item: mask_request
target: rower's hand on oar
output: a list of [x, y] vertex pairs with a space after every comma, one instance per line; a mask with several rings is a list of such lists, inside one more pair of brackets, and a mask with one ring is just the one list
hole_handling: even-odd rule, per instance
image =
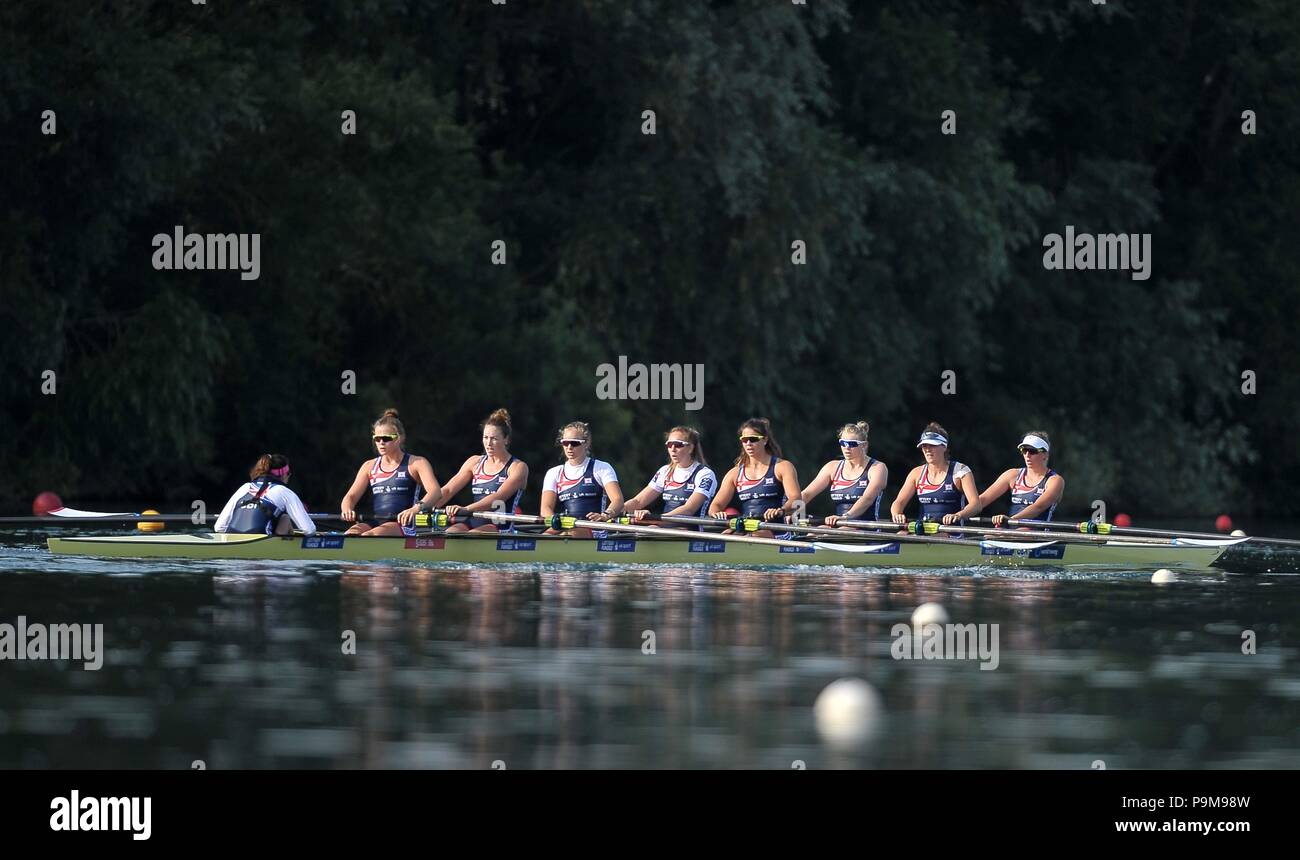
[[463, 506], [453, 505], [445, 507], [444, 512], [449, 520], [455, 517]]
[[586, 519], [594, 521], [604, 522], [610, 519], [609, 515], [604, 512], [592, 512], [587, 515]]
[[777, 507], [765, 510], [763, 517], [765, 521], [771, 521], [783, 517], [785, 513], [783, 508]]
[[348, 507], [341, 508], [341, 519], [346, 522], [355, 522], [357, 519], [357, 515], [355, 509]]
[[994, 515], [991, 519], [994, 527], [1002, 527], [1008, 519], [1008, 515]]
[[647, 508], [642, 508], [631, 513], [632, 519], [638, 521], [644, 520], [647, 516], [649, 512]]
[[726, 521], [729, 518], [725, 511], [717, 511], [709, 515], [714, 519]]
[[891, 518], [894, 523], [901, 525], [906, 525], [906, 516], [901, 513], [895, 513], [891, 514]]
[[840, 517], [833, 515], [823, 518], [823, 526], [830, 528], [834, 528]]
[[960, 518], [955, 514], [945, 514], [942, 519], [942, 523], [945, 525], [952, 525], [960, 522]]
[[409, 527], [413, 524], [415, 516], [420, 512], [420, 505], [417, 504], [398, 513], [397, 520], [400, 525]]

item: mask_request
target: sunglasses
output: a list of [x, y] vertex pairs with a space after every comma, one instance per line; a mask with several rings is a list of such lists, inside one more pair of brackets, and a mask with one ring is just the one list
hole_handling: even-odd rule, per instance
[[1045, 453], [1045, 449], [1034, 448], [1027, 446], [1022, 446], [1018, 449], [1021, 453], [1040, 454]]
[[842, 448], [853, 449], [865, 444], [865, 442], [858, 440], [854, 440], [840, 439], [839, 444]]
[[562, 439], [560, 444], [565, 447], [573, 447], [585, 444], [585, 440]]
[[756, 444], [765, 440], [766, 436], [756, 435], [752, 435], [748, 436], [743, 436], [739, 437], [739, 441], [743, 443], [749, 443]]
[[388, 442], [392, 442], [398, 439], [398, 435], [392, 434], [394, 435], [376, 435], [372, 436], [372, 441], [375, 443]]
[[678, 449], [684, 447], [690, 443], [678, 440], [669, 440], [665, 442], [665, 447], [671, 449]]

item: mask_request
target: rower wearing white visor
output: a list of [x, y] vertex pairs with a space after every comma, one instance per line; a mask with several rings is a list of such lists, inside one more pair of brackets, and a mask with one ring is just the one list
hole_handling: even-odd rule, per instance
[[657, 470], [646, 487], [626, 503], [624, 510], [638, 520], [646, 518], [649, 513], [649, 507], [656, 499], [663, 498], [663, 515], [703, 517], [707, 511], [707, 505], [720, 485], [717, 476], [706, 464], [699, 431], [690, 426], [678, 426], [670, 429], [665, 441], [669, 462]]
[[279, 454], [263, 454], [250, 471], [250, 481], [235, 492], [227, 502], [214, 526], [214, 531], [222, 533], [265, 534], [288, 535], [294, 526], [306, 534], [313, 534], [317, 529], [297, 494], [286, 486], [290, 476], [290, 467], [287, 458]]
[[949, 435], [938, 423], [930, 422], [922, 433], [917, 444], [926, 462], [910, 471], [891, 506], [891, 518], [900, 525], [906, 522], [905, 509], [915, 496], [919, 504], [918, 521], [937, 522], [948, 525], [958, 524], [982, 510], [973, 474], [967, 465], [948, 459]]
[[1024, 435], [1018, 446], [1024, 461], [1024, 466], [1009, 469], [1000, 475], [979, 497], [981, 509], [1009, 492], [1011, 496], [1011, 504], [1007, 514], [994, 516], [992, 520], [995, 526], [1020, 520], [1050, 520], [1063, 494], [1064, 479], [1048, 467], [1050, 452], [1050, 441], [1046, 432], [1032, 431]]

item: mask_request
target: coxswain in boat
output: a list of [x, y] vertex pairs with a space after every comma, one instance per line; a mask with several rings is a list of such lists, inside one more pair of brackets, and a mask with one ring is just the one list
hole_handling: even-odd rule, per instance
[[919, 521], [940, 523], [948, 525], [958, 524], [981, 510], [978, 493], [972, 472], [966, 465], [948, 458], [949, 435], [939, 424], [931, 422], [922, 433], [917, 445], [926, 462], [910, 471], [891, 506], [891, 517], [895, 523], [903, 524], [907, 521], [904, 512], [914, 496], [920, 504]]
[[888, 479], [888, 470], [884, 463], [868, 456], [869, 423], [864, 421], [842, 425], [838, 433], [838, 442], [842, 457], [824, 464], [816, 478], [803, 490], [802, 497], [806, 504], [829, 488], [831, 501], [835, 506], [834, 514], [824, 518], [823, 525], [836, 528], [839, 519], [879, 519], [881, 499]]
[[[624, 498], [615, 470], [609, 463], [590, 457], [592, 435], [587, 423], [575, 421], [563, 426], [556, 441], [564, 453], [564, 462], [548, 470], [544, 479], [540, 511], [542, 518], [549, 518], [557, 514], [587, 520], [607, 519], [621, 514], [624, 506]], [[594, 536], [590, 528], [576, 528], [569, 531], [547, 529], [547, 534], [569, 534], [586, 539]], [[594, 537], [604, 537], [606, 532], [600, 531]]]
[[286, 486], [291, 474], [288, 458], [279, 454], [263, 454], [250, 471], [250, 480], [230, 497], [214, 526], [216, 532], [243, 534], [289, 534], [294, 527], [306, 534], [313, 534], [317, 529], [297, 494]]
[[[760, 519], [771, 523], [793, 513], [796, 505], [803, 502], [795, 466], [789, 460], [781, 459], [781, 449], [771, 430], [770, 423], [766, 418], [750, 418], [739, 428], [740, 453], [733, 466], [723, 478], [717, 494], [709, 505], [709, 516], [723, 520], [728, 519], [727, 508], [735, 498], [739, 506], [739, 517], [746, 519]], [[745, 533], [757, 537], [777, 537], [770, 528]], [[734, 533], [731, 528], [722, 533]]]
[[1024, 461], [1023, 467], [1014, 467], [1004, 472], [980, 495], [979, 500], [982, 509], [1008, 492], [1011, 496], [1011, 503], [1007, 515], [997, 514], [991, 519], [996, 527], [1019, 520], [1050, 520], [1063, 494], [1064, 478], [1048, 467], [1050, 444], [1047, 432], [1032, 431], [1024, 435], [1018, 446]]
[[[509, 452], [512, 433], [510, 414], [504, 409], [496, 409], [481, 424], [483, 453], [468, 457], [458, 472], [443, 487], [443, 501], [452, 499], [468, 485], [474, 500], [466, 506], [446, 505], [445, 512], [449, 517], [486, 511], [515, 514], [522, 513], [520, 502], [529, 477], [529, 467]], [[466, 522], [451, 524], [446, 532], [498, 532], [498, 526], [485, 518], [472, 516]]]
[[[341, 502], [341, 516], [345, 521], [354, 523], [345, 535], [388, 536], [415, 535], [414, 518], [416, 514], [437, 504], [443, 493], [428, 459], [404, 451], [405, 431], [396, 409], [388, 409], [372, 426], [372, 441], [378, 455], [361, 465], [351, 487]], [[372, 517], [368, 520], [360, 520], [355, 508], [368, 489], [372, 495]]]
[[718, 490], [719, 482], [713, 470], [707, 466], [699, 431], [690, 426], [676, 426], [666, 435], [665, 446], [670, 461], [658, 469], [644, 489], [625, 503], [624, 512], [631, 514], [637, 520], [643, 520], [649, 513], [649, 506], [658, 499], [663, 499], [663, 515], [699, 517], [706, 513], [709, 501]]

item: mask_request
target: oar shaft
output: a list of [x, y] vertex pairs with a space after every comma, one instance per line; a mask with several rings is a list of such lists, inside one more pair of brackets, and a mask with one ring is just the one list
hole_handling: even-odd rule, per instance
[[731, 518], [724, 520], [709, 518], [670, 515], [660, 518], [664, 521], [684, 524], [705, 525], [733, 528], [740, 532], [764, 529], [775, 531], [789, 531], [797, 533], [859, 541], [865, 540], [884, 543], [934, 543], [951, 544], [951, 539], [929, 536], [901, 535], [895, 533], [900, 527], [895, 523], [882, 524], [887, 526], [891, 533], [856, 533], [840, 529], [765, 521], [751, 518]]
[[[1175, 530], [1167, 530], [1133, 527], [1123, 527], [1105, 523], [1028, 520], [1015, 520], [1015, 525], [1024, 525], [1046, 530], [1075, 532], [1083, 534], [1096, 534], [1110, 536], [1131, 537], [1146, 536], [1168, 538], [1188, 538], [1206, 540], [1225, 540], [1225, 535], [1215, 533]], [[1248, 540], [1253, 543], [1261, 543], [1300, 547], [1300, 540], [1249, 536]], [[976, 517], [969, 521], [975, 523], [992, 522], [987, 518]]]
[[[1110, 536], [1090, 534], [1068, 534], [1060, 532], [1038, 531], [990, 527], [963, 526], [913, 521], [908, 524], [909, 529], [916, 527], [927, 533], [969, 534], [1001, 540], [1028, 540], [1032, 541], [1051, 540], [1066, 543], [1105, 543], [1110, 542], [1149, 543], [1158, 542], [1151, 539], [1133, 536]], [[885, 525], [884, 521], [871, 521], [839, 520], [838, 523], [858, 528], [875, 528]], [[1031, 521], [1017, 521], [1017, 525], [1022, 523], [1029, 524]], [[1169, 539], [1165, 538], [1163, 543], [1168, 543]]]

